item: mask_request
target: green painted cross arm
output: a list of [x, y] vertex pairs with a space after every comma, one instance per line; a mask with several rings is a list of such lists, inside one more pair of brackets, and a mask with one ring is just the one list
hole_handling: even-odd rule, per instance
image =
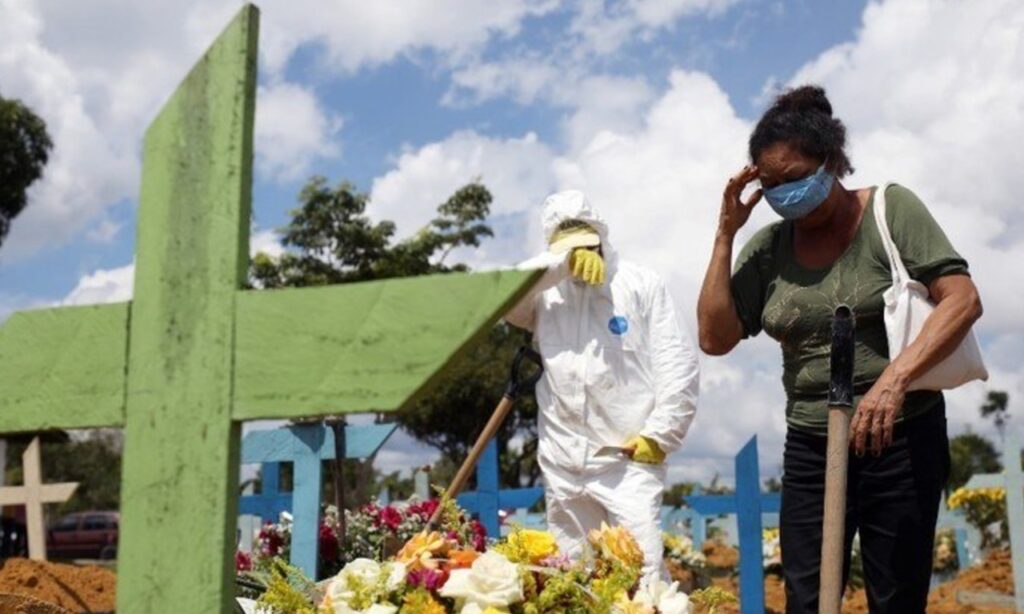
[[541, 272], [502, 271], [476, 274], [452, 274], [302, 289], [242, 292], [237, 300], [234, 420], [286, 418], [347, 412], [394, 411], [414, 400], [457, 354], [488, 329], [526, 292]]
[[63, 428], [85, 428], [123, 425], [124, 419], [128, 322], [129, 307], [126, 303], [80, 307], [67, 307], [15, 313], [0, 328], [0, 422], [0, 433], [5, 433]]
[[[449, 275], [268, 292], [240, 291], [237, 303], [237, 323], [234, 418], [240, 420], [295, 417], [336, 413], [396, 410], [413, 399], [481, 331], [486, 331], [528, 288], [538, 273], [506, 271], [489, 273]], [[0, 329], [0, 433], [66, 428], [85, 428], [123, 426], [130, 303], [78, 307], [67, 307], [15, 313]]]

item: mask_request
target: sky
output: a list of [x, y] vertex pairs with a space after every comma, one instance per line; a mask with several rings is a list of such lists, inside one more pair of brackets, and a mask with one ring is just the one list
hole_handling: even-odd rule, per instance
[[[557, 189], [582, 188], [610, 221], [612, 240], [625, 257], [656, 269], [667, 281], [685, 326], [696, 331], [695, 301], [710, 253], [721, 192], [727, 178], [745, 164], [746, 141], [759, 115], [782, 88], [805, 83], [822, 84], [849, 133], [849, 153], [857, 172], [843, 181], [849, 188], [897, 181], [917, 192], [969, 263], [986, 309], [976, 328], [992, 378], [953, 390], [947, 397], [950, 435], [970, 429], [997, 437], [977, 413], [988, 389], [1010, 392], [1011, 431], [1024, 431], [1015, 410], [1024, 396], [1024, 325], [1017, 312], [1024, 276], [1014, 265], [1024, 261], [1024, 172], [1024, 79], [1024, 4], [1016, 0], [837, 2], [751, 0], [441, 0], [363, 1], [268, 0], [262, 4], [255, 154], [253, 249], [278, 254], [282, 250], [274, 230], [285, 223], [305, 180], [315, 173], [371, 192], [370, 215], [395, 221], [402, 236], [416, 232], [454, 189], [479, 177], [495, 195], [491, 221], [497, 236], [463, 258], [478, 270], [509, 265], [540, 251], [539, 204]], [[43, 117], [56, 144], [49, 164], [0, 250], [0, 322], [16, 309], [130, 300], [142, 132], [180, 80], [241, 5], [235, 0], [91, 0], [0, 0], [0, 96], [22, 99]], [[723, 358], [702, 357], [702, 397], [689, 439], [670, 460], [670, 481], [732, 477], [732, 457], [751, 436], [758, 436], [762, 475], [778, 475], [785, 432], [780, 349], [762, 334]], [[389, 442], [377, 460], [384, 471], [429, 463], [433, 452], [400, 435]], [[767, 206], [758, 206], [739, 241], [775, 219]]]

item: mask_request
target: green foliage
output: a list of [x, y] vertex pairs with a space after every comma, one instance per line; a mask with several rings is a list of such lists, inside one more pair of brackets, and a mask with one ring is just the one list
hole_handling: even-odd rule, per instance
[[[253, 259], [250, 271], [251, 284], [259, 288], [303, 287], [469, 270], [466, 265], [446, 261], [457, 248], [478, 247], [492, 232], [486, 222], [493, 196], [479, 181], [463, 186], [437, 208], [437, 215], [428, 225], [407, 239], [395, 241], [395, 223], [386, 220], [374, 222], [365, 214], [370, 197], [345, 181], [332, 188], [323, 177], [313, 177], [299, 193], [300, 206], [291, 212], [292, 221], [281, 230], [283, 243], [289, 251], [277, 258], [260, 253]], [[502, 325], [492, 330], [486, 340], [470, 350], [467, 356], [451, 367], [428, 396], [396, 415], [399, 424], [416, 438], [440, 450], [454, 475], [455, 459], [462, 459], [502, 396], [514, 352], [529, 339], [524, 333]], [[531, 486], [541, 477], [536, 461], [536, 404], [532, 398], [522, 398], [498, 435], [502, 481], [506, 486], [519, 486], [523, 478]], [[366, 488], [367, 475], [359, 479], [364, 488], [352, 498], [363, 501], [380, 489]], [[411, 491], [411, 484], [400, 484], [395, 477], [394, 497]], [[518, 435], [525, 444], [513, 454], [509, 449], [509, 441]], [[347, 506], [354, 505], [347, 495]], [[448, 483], [439, 478], [433, 483]]]
[[950, 440], [951, 471], [947, 487], [950, 492], [965, 485], [974, 474], [1002, 472], [1002, 465], [999, 459], [999, 455], [991, 441], [980, 435], [967, 431]]
[[988, 391], [986, 401], [980, 408], [980, 413], [983, 418], [992, 418], [995, 425], [1002, 438], [1009, 415], [1008, 411], [1008, 393], [1004, 391]]
[[712, 586], [692, 592], [689, 596], [692, 603], [702, 608], [706, 608], [707, 614], [714, 614], [718, 607], [726, 604], [739, 602], [737, 598], [734, 594], [716, 586]]
[[681, 482], [672, 485], [664, 491], [663, 504], [675, 507], [679, 507], [683, 505], [684, 501], [684, 497], [691, 495], [699, 484], [695, 482]]
[[11, 220], [23, 210], [27, 203], [26, 192], [30, 185], [40, 178], [52, 147], [52, 143], [43, 120], [19, 100], [0, 97], [0, 244], [9, 232]]
[[461, 188], [437, 208], [438, 216], [412, 237], [393, 244], [395, 225], [392, 221], [372, 222], [365, 212], [370, 197], [346, 181], [331, 189], [323, 177], [313, 177], [299, 194], [301, 206], [291, 212], [292, 220], [282, 231], [282, 244], [291, 249], [277, 259], [260, 253], [252, 262], [251, 277], [258, 287], [271, 288], [313, 286], [467, 270], [464, 265], [446, 265], [445, 258], [454, 248], [466, 246], [477, 247], [482, 238], [494, 234], [484, 221], [490, 212], [491, 193], [479, 183], [472, 183]]
[[306, 578], [300, 570], [287, 564], [280, 560], [276, 560], [265, 578], [267, 590], [262, 594], [257, 603], [273, 612], [284, 612], [296, 614], [316, 614], [315, 608], [311, 606], [312, 596], [315, 592], [315, 585]]

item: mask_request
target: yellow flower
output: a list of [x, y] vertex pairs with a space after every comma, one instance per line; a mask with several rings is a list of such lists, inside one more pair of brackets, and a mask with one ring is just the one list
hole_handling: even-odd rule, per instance
[[449, 548], [448, 542], [443, 538], [439, 532], [428, 532], [424, 530], [411, 538], [396, 555], [395, 559], [399, 562], [405, 564], [410, 571], [423, 568], [434, 569], [439, 565], [435, 558], [446, 553]]
[[415, 590], [406, 595], [401, 608], [398, 614], [446, 614], [446, 610], [443, 604], [433, 597], [428, 591], [422, 590]]
[[553, 535], [549, 532], [536, 530], [520, 529], [510, 534], [507, 539], [508, 549], [513, 552], [517, 553], [527, 560], [521, 561], [535, 564], [558, 553], [558, 547]]
[[590, 532], [587, 539], [601, 557], [608, 559], [616, 559], [628, 567], [635, 568], [642, 567], [644, 560], [644, 556], [636, 540], [628, 530], [622, 527], [609, 527], [606, 523], [602, 522], [601, 528]]
[[631, 600], [626, 592], [622, 591], [618, 595], [615, 601], [613, 611], [617, 614], [655, 614], [656, 610], [654, 606], [634, 600]]

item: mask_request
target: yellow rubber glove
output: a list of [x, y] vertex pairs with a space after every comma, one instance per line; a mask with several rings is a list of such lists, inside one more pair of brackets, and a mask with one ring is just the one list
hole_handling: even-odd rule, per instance
[[635, 449], [632, 459], [637, 462], [649, 464], [661, 464], [665, 461], [666, 455], [662, 450], [657, 442], [650, 438], [638, 435], [627, 442], [626, 447], [634, 447]]
[[600, 254], [595, 251], [583, 248], [577, 248], [571, 253], [569, 265], [573, 276], [590, 285], [600, 285], [604, 283], [605, 279], [605, 263]]

